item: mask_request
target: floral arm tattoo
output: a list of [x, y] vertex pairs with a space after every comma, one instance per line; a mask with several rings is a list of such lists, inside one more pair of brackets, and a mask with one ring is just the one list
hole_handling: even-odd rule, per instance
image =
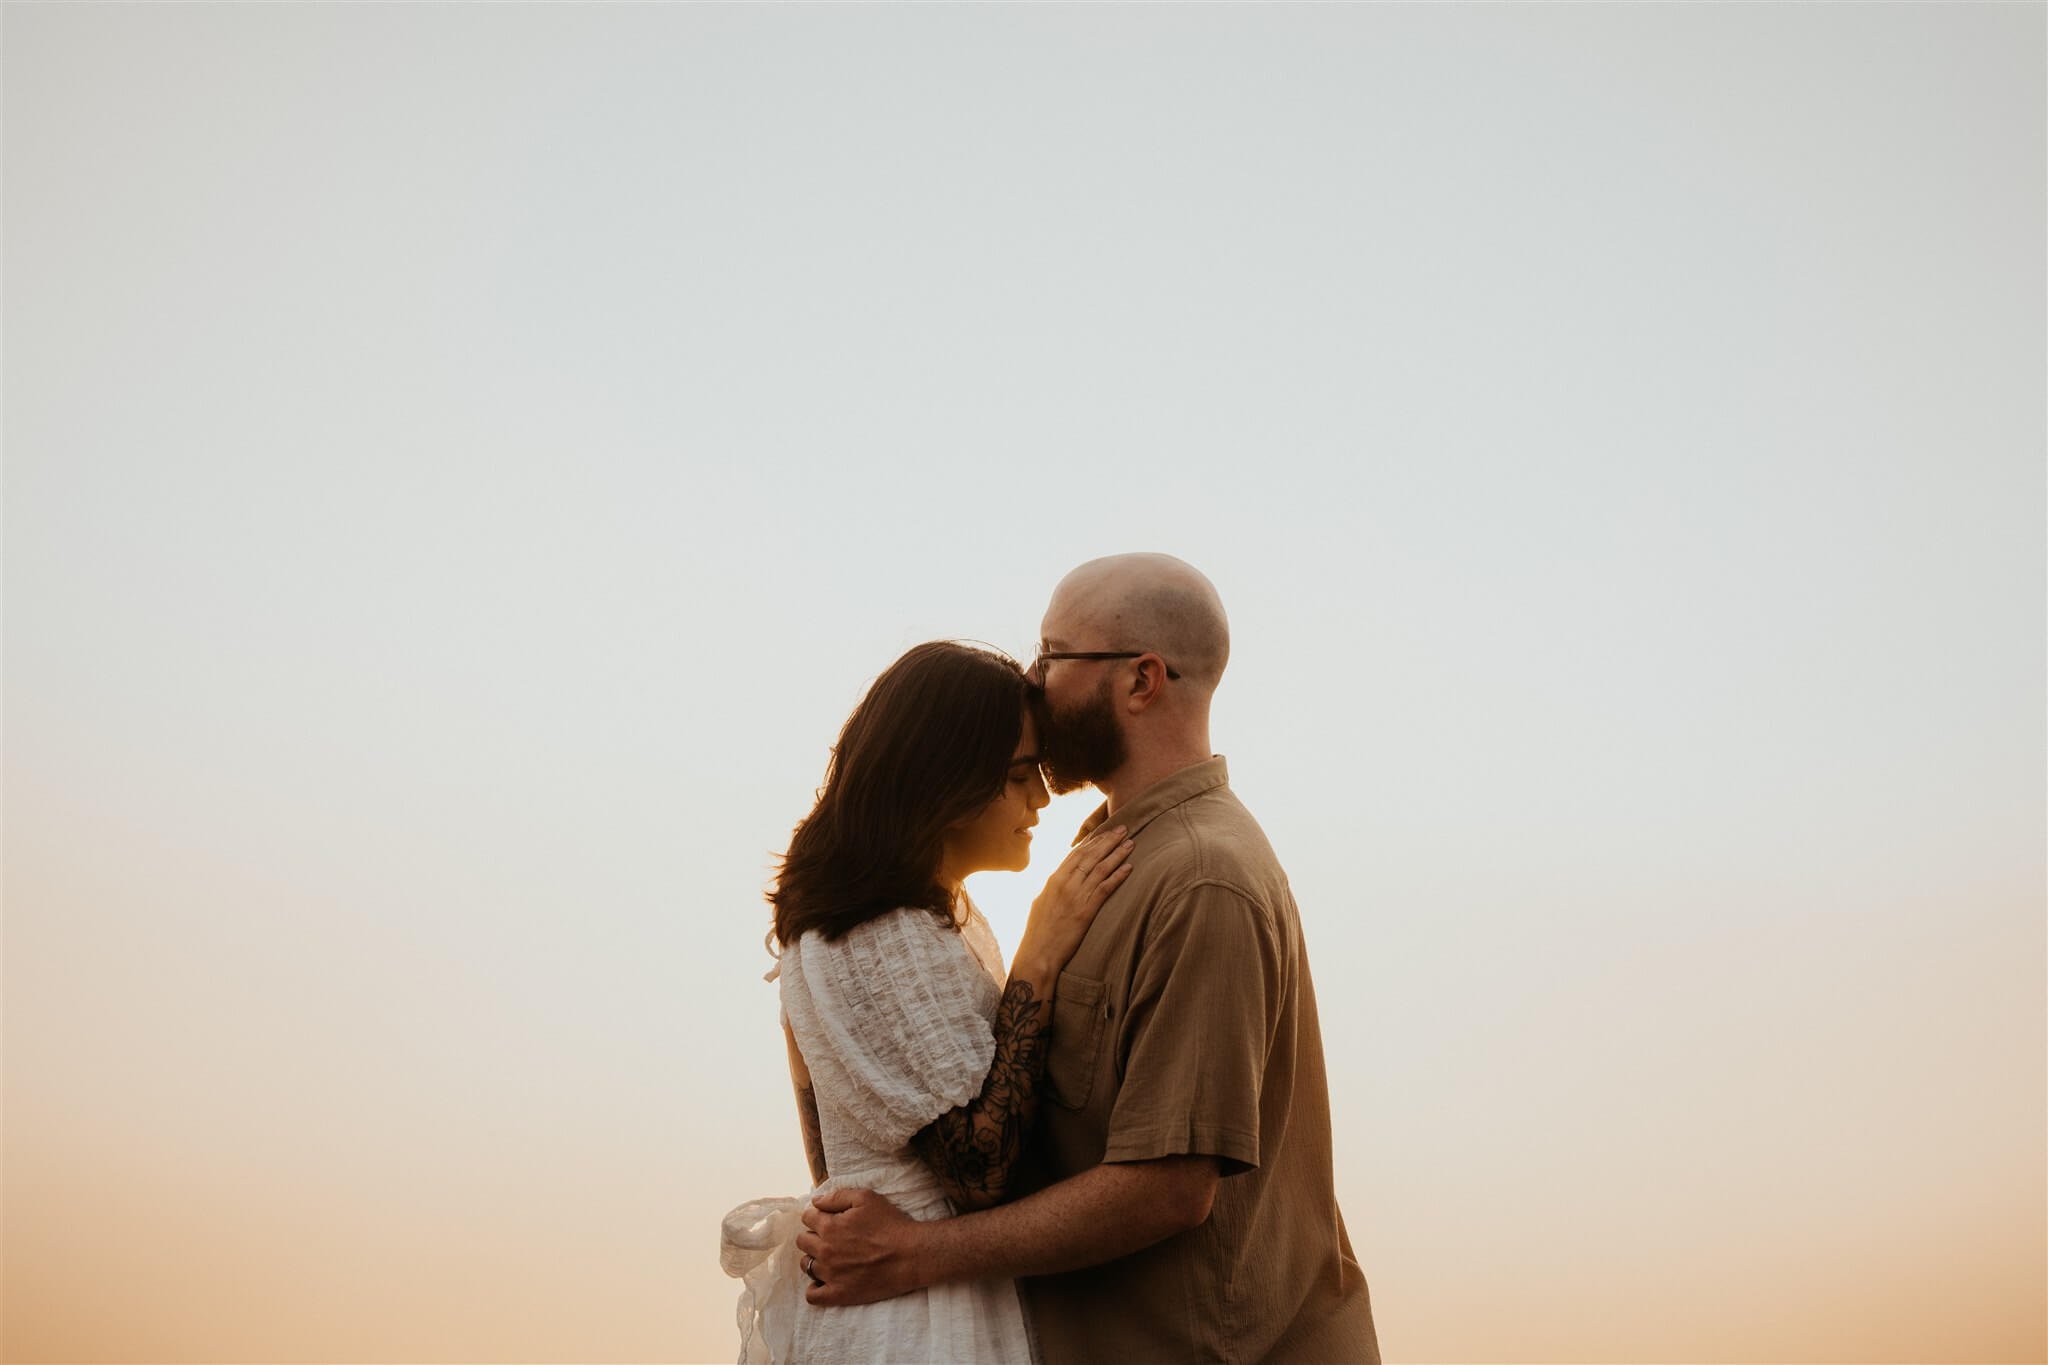
[[1030, 982], [1012, 981], [1002, 997], [994, 1023], [995, 1056], [979, 1097], [945, 1113], [911, 1138], [911, 1146], [937, 1176], [947, 1196], [959, 1210], [988, 1208], [1007, 1197], [1023, 1143], [1036, 1115], [1038, 1086], [1045, 1068], [1050, 1017], [1049, 1001], [1038, 998]]
[[823, 1183], [828, 1176], [819, 1113], [811, 1077], [786, 1018], [784, 1024], [786, 1045], [805, 1151], [814, 1185]]

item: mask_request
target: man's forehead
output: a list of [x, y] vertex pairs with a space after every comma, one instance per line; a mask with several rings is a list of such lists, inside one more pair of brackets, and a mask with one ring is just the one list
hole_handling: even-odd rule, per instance
[[1075, 636], [1087, 632], [1098, 614], [1087, 593], [1077, 592], [1071, 584], [1063, 583], [1054, 593], [1041, 620], [1041, 642], [1049, 646], [1060, 647], [1070, 644]]
[[1087, 631], [1067, 625], [1056, 624], [1049, 618], [1041, 627], [1040, 644], [1045, 647], [1056, 650], [1074, 647], [1075, 641], [1085, 636]]

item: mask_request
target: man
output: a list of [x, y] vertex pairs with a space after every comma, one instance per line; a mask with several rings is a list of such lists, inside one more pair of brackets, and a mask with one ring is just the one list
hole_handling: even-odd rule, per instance
[[868, 1303], [936, 1283], [1017, 1275], [1046, 1361], [1379, 1361], [1368, 1291], [1335, 1202], [1326, 1078], [1314, 996], [1293, 896], [1259, 825], [1229, 790], [1224, 759], [1209, 752], [1209, 704], [1229, 657], [1227, 620], [1213, 585], [1193, 567], [1168, 555], [1134, 554], [1089, 561], [1062, 579], [1048, 606], [1031, 681], [1042, 690], [1041, 760], [1055, 792], [1093, 783], [1108, 799], [1081, 829], [1084, 836], [1112, 817], [1136, 843], [1129, 880], [1107, 903], [1058, 982], [1036, 1142], [1047, 1186], [1014, 1203], [955, 1218], [915, 1223], [866, 1190], [827, 1194], [804, 1214], [814, 1304]]

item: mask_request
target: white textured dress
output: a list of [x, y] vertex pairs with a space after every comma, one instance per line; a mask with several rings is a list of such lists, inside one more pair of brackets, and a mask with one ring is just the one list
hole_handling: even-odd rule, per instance
[[800, 1214], [813, 1195], [837, 1188], [875, 1189], [913, 1219], [932, 1220], [954, 1213], [936, 1178], [909, 1148], [909, 1139], [941, 1114], [972, 1101], [981, 1091], [995, 1052], [993, 1025], [1004, 977], [999, 948], [985, 919], [972, 906], [958, 934], [923, 909], [902, 909], [880, 916], [831, 943], [812, 932], [785, 948], [771, 980], [779, 975], [782, 1010], [811, 1074], [830, 1178], [805, 1197], [752, 1200], [725, 1216], [720, 1261], [744, 1285], [739, 1306], [741, 1365], [823, 1365], [828, 1362], [1026, 1363], [1033, 1359], [1032, 1343], [1013, 1280], [944, 1284], [876, 1304], [819, 1308], [808, 1304], [794, 1239], [802, 1230]]

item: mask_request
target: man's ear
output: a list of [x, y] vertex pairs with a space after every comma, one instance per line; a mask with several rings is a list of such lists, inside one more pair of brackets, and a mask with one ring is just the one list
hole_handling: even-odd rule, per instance
[[1145, 656], [1136, 661], [1136, 670], [1126, 703], [1126, 710], [1133, 714], [1141, 711], [1158, 699], [1162, 692], [1166, 680], [1164, 663], [1153, 656]]

